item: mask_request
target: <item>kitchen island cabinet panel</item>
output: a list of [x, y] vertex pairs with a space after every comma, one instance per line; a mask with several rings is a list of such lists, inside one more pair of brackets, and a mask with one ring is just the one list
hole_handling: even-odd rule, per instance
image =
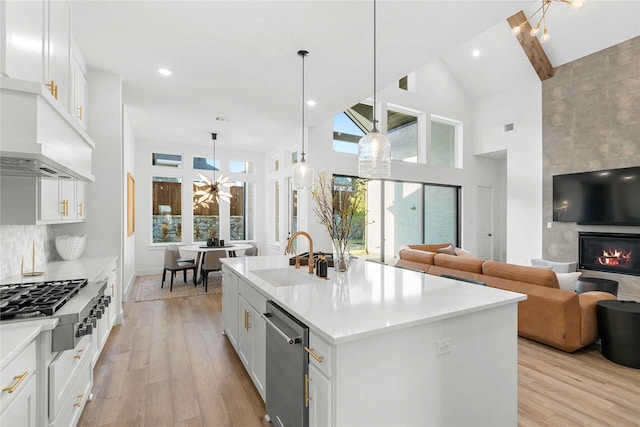
[[36, 412], [37, 408], [36, 403], [37, 396], [36, 391], [36, 378], [32, 376], [26, 382], [16, 397], [0, 416], [0, 426], [7, 426], [34, 427], [38, 426]]
[[[306, 382], [311, 427], [326, 426], [352, 427], [422, 425], [454, 426], [461, 425], [488, 426], [517, 424], [517, 302], [526, 299], [525, 295], [460, 282], [384, 265], [354, 261], [348, 273], [330, 272], [327, 280], [310, 277], [308, 283], [296, 284], [271, 283], [253, 272], [266, 269], [290, 269], [287, 256], [224, 258], [222, 267], [227, 273], [237, 275], [240, 282], [279, 305], [291, 315], [309, 327], [309, 371]], [[247, 300], [239, 297], [241, 311], [249, 312]]]

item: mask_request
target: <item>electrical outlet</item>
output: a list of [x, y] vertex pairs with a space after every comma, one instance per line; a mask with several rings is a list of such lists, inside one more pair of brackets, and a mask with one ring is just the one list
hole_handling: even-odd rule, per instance
[[439, 356], [451, 352], [452, 348], [452, 339], [450, 338], [440, 340], [436, 341], [436, 355]]

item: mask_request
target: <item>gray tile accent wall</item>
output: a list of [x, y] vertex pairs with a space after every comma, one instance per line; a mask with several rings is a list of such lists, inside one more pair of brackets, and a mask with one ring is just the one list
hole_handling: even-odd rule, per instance
[[20, 269], [21, 259], [24, 259], [25, 271], [31, 271], [32, 267], [32, 247], [35, 242], [35, 257], [36, 271], [41, 271], [47, 261], [53, 260], [58, 256], [55, 247], [55, 238], [50, 227], [45, 225], [35, 226], [8, 226], [4, 225], [0, 227], [0, 280], [20, 273]]
[[[552, 176], [558, 174], [640, 166], [640, 36], [557, 68], [555, 76], [543, 82], [542, 89], [543, 159], [543, 258], [558, 261], [578, 261], [578, 231], [586, 231], [640, 233], [640, 227], [619, 227], [583, 226], [572, 223], [553, 222], [551, 230], [545, 225], [552, 220]], [[640, 277], [596, 272], [584, 270], [583, 276], [600, 277], [620, 281], [619, 293], [640, 299]]]

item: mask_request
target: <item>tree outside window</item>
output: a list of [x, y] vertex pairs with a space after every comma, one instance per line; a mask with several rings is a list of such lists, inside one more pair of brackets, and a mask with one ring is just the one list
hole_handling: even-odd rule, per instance
[[181, 178], [171, 177], [153, 177], [152, 180], [152, 240], [153, 243], [173, 242], [182, 242], [181, 184]]

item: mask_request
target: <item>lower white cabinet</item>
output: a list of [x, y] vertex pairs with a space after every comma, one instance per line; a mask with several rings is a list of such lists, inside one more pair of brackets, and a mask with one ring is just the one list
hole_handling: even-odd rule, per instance
[[266, 361], [266, 323], [260, 315], [266, 311], [266, 297], [259, 292], [245, 281], [223, 267], [223, 287], [222, 308], [225, 333], [234, 347], [260, 395], [265, 401]]
[[243, 363], [263, 400], [265, 399], [266, 363], [266, 322], [261, 318], [261, 314], [240, 295], [238, 299], [239, 314], [242, 318], [240, 320], [240, 328], [238, 336], [238, 353], [242, 362]]
[[0, 426], [37, 426], [36, 411], [36, 380], [37, 366], [36, 341], [35, 339], [0, 371], [0, 385], [1, 389], [0, 400]]
[[331, 381], [320, 372], [314, 365], [310, 364], [308, 378], [308, 395], [309, 399], [308, 403], [309, 407], [309, 427], [322, 427], [332, 425], [331, 418]]
[[238, 347], [237, 341], [238, 333], [238, 281], [238, 277], [232, 273], [226, 271], [223, 265], [222, 296], [222, 311], [224, 327], [224, 331], [232, 345], [237, 351]]
[[26, 382], [16, 397], [2, 413], [0, 416], [0, 426], [7, 427], [37, 427], [36, 410], [36, 378], [32, 375]]
[[51, 418], [50, 427], [62, 427], [75, 426], [78, 421], [86, 403], [90, 395], [92, 384], [92, 365], [90, 362], [90, 357], [86, 357], [81, 363], [78, 369], [77, 376], [69, 388], [64, 400], [59, 406], [59, 410], [54, 418]]
[[50, 419], [57, 418], [58, 414], [61, 410], [71, 391], [82, 369], [88, 360], [92, 360], [95, 349], [92, 345], [91, 336], [85, 335], [78, 343], [74, 349], [66, 350], [58, 353], [49, 367], [49, 413]]

